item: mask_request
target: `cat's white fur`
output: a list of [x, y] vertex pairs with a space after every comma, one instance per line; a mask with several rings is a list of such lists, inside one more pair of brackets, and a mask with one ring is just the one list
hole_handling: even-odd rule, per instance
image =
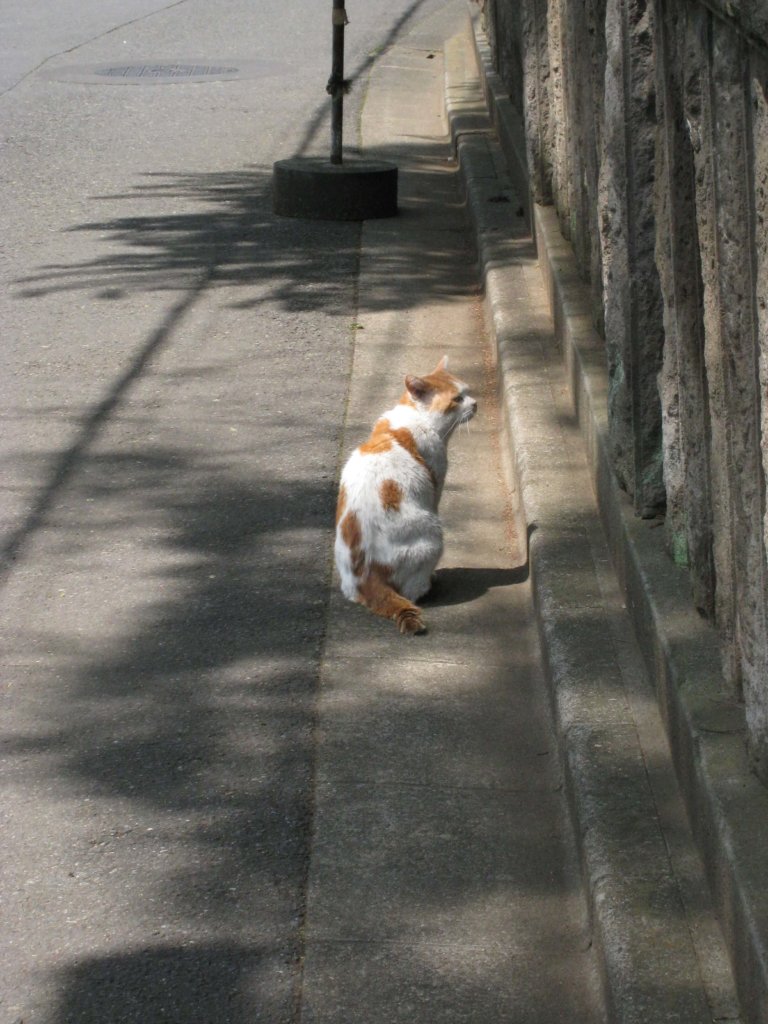
[[[443, 529], [437, 512], [447, 470], [447, 443], [456, 426], [471, 419], [478, 407], [465, 384], [447, 373], [447, 358], [442, 359], [433, 373], [424, 377], [406, 377], [406, 391], [399, 403], [381, 416], [369, 440], [354, 451], [342, 471], [335, 549], [335, 557], [343, 594], [349, 599], [366, 604], [379, 614], [394, 618], [404, 633], [423, 631], [419, 610], [412, 605], [430, 589], [432, 575], [443, 551]], [[389, 587], [405, 601], [399, 602], [381, 588]]]

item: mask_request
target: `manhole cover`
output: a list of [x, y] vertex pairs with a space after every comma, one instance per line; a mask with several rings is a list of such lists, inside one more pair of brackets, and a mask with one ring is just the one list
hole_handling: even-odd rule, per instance
[[237, 75], [239, 69], [235, 66], [190, 64], [144, 64], [140, 65], [110, 66], [95, 70], [96, 75], [105, 77], [144, 78], [149, 77], [154, 79], [169, 78], [184, 78], [189, 79], [233, 77]]
[[165, 60], [125, 63], [109, 63], [59, 67], [44, 70], [40, 73], [49, 80], [87, 84], [129, 84], [136, 85], [222, 81], [251, 79], [276, 74], [284, 67], [278, 63], [266, 60], [225, 60], [217, 61], [203, 60]]

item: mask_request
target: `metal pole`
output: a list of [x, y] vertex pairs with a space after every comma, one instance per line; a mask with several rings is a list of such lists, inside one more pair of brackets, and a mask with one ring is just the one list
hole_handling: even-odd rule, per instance
[[342, 142], [343, 98], [345, 89], [344, 74], [344, 31], [347, 20], [345, 6], [345, 0], [333, 0], [333, 16], [332, 71], [327, 90], [332, 98], [331, 123], [331, 149], [330, 162], [337, 165], [342, 164]]

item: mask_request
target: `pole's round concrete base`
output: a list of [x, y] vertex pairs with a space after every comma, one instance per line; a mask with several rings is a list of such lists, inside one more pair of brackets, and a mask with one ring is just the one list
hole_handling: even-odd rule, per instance
[[345, 158], [344, 164], [334, 165], [324, 158], [298, 157], [276, 162], [273, 168], [273, 208], [275, 213], [282, 216], [309, 219], [352, 221], [395, 216], [397, 212], [397, 167], [385, 162], [351, 158]]

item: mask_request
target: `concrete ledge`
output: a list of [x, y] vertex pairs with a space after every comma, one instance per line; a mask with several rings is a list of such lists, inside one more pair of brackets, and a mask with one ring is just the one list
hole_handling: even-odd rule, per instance
[[486, 39], [480, 32], [474, 34], [478, 63], [481, 73], [488, 111], [503, 153], [511, 180], [523, 206], [526, 222], [530, 226], [532, 222], [532, 208], [527, 167], [525, 128], [523, 115], [513, 104], [500, 78], [493, 69], [490, 48]]
[[[542, 432], [537, 425], [546, 386], [546, 362], [535, 337], [526, 336], [512, 315], [515, 297], [509, 295], [509, 267], [530, 242], [509, 211], [489, 213], [488, 197], [500, 187], [488, 169], [498, 167], [500, 142], [512, 192], [525, 160], [518, 114], [503, 98], [482, 35], [474, 28], [479, 68], [473, 71], [459, 38], [447, 46], [447, 115], [460, 91], [464, 117], [472, 103], [490, 108], [487, 137], [456, 138], [496, 342], [513, 450], [510, 461], [520, 487], [531, 537], [531, 570], [577, 832], [583, 839], [584, 870], [591, 889], [595, 933], [604, 954], [606, 991], [613, 1021], [692, 1021], [710, 1019], [682, 980], [692, 969], [686, 938], [675, 929], [674, 886], [665, 852], [651, 841], [653, 811], [644, 794], [636, 741], [621, 708], [617, 669], [601, 645], [588, 615], [594, 570], [588, 563], [583, 516], [588, 514], [563, 488], [569, 481], [566, 455], [555, 461], [557, 439]], [[742, 708], [728, 696], [720, 672], [716, 632], [693, 610], [686, 574], [675, 567], [664, 550], [662, 531], [635, 517], [611, 470], [606, 448], [606, 372], [602, 341], [591, 326], [589, 296], [552, 209], [531, 207], [538, 254], [573, 402], [581, 430], [597, 506], [629, 612], [655, 686], [692, 828], [703, 858], [731, 958], [743, 1012], [749, 1021], [768, 1021], [768, 793], [747, 769]], [[580, 567], [572, 561], [580, 545], [584, 551]], [[662, 894], [667, 907], [656, 906], [653, 894]]]
[[719, 647], [715, 630], [695, 612], [686, 573], [675, 566], [664, 549], [662, 532], [636, 517], [609, 466], [605, 404], [607, 377], [601, 339], [579, 319], [579, 300], [587, 301], [586, 289], [575, 274], [575, 260], [561, 236], [554, 210], [537, 207], [535, 213], [539, 258], [548, 278], [558, 336], [569, 371], [571, 392], [585, 442], [598, 506], [620, 584], [659, 699], [690, 820], [702, 856], [730, 953], [741, 1003], [750, 1020], [768, 1021], [768, 793], [748, 768], [743, 707], [730, 697], [721, 673]]

